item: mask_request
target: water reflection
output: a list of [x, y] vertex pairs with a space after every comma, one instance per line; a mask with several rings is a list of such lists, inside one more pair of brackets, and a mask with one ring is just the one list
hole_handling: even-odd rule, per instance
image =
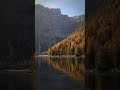
[[12, 72], [4, 71], [0, 71], [0, 90], [35, 90], [34, 83], [34, 79], [35, 81], [34, 76], [34, 75], [29, 73], [23, 72]]
[[[7, 70], [8, 71], [2, 70], [0, 72], [0, 90], [84, 90], [85, 84], [85, 73], [84, 60], [83, 60], [79, 58], [55, 58], [41, 57], [37, 57], [35, 63], [35, 71], [32, 72], [32, 73], [24, 71], [24, 70], [19, 71], [19, 69], [15, 71], [11, 71]], [[21, 63], [19, 66], [19, 67], [24, 64], [25, 63]], [[11, 64], [10, 66], [12, 68], [13, 68]], [[16, 64], [15, 68], [17, 66]], [[25, 64], [26, 66], [26, 63]]]
[[67, 57], [63, 58], [62, 57], [58, 58], [48, 58], [48, 62], [51, 66], [59, 71], [60, 71], [66, 74], [72, 78], [72, 79], [76, 80], [80, 83], [82, 88], [86, 87], [85, 86], [85, 70], [84, 59], [80, 58], [71, 58]]
[[120, 84], [119, 86], [120, 80], [120, 73], [114, 73], [110, 72], [112, 73], [86, 73], [86, 90], [120, 90]]
[[85, 70], [83, 63], [84, 62], [80, 59], [76, 59], [76, 60], [73, 58], [46, 58], [48, 57], [44, 58], [40, 57], [38, 58], [36, 58], [36, 90], [82, 90], [83, 86], [79, 85], [82, 84], [80, 82], [84, 83], [84, 84], [81, 85], [84, 85], [85, 84], [85, 76], [84, 70]]

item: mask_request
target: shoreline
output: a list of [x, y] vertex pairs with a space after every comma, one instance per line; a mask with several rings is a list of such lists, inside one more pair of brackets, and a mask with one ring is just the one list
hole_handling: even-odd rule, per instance
[[14, 69], [2, 69], [4, 70], [0, 70], [0, 72], [31, 72], [31, 69], [18, 69], [20, 70]]
[[85, 55], [78, 56], [72, 55], [37, 55], [34, 57], [45, 57], [56, 58], [54, 57], [58, 58], [62, 57], [62, 58], [66, 57], [70, 57], [74, 58], [72, 57], [77, 58], [85, 58]]
[[90, 69], [85, 70], [86, 73], [97, 73], [95, 72], [100, 73], [111, 73], [120, 72], [120, 70], [114, 70], [102, 71]]

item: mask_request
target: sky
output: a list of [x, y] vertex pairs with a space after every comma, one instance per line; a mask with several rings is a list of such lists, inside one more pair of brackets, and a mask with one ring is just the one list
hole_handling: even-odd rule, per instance
[[35, 0], [35, 4], [40, 4], [46, 7], [51, 8], [60, 8], [61, 9], [61, 13], [69, 16], [73, 16], [85, 14], [85, 0]]

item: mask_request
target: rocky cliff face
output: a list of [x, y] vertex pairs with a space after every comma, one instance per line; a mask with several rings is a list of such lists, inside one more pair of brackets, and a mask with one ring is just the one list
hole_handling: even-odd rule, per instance
[[85, 21], [85, 15], [78, 15], [80, 16], [76, 16], [70, 17], [73, 19], [77, 22], [81, 22]]
[[74, 17], [70, 17], [66, 15], [61, 14], [61, 13], [60, 9], [56, 8], [58, 9], [50, 9], [39, 4], [36, 4], [35, 7], [35, 44], [36, 52], [41, 52], [45, 51], [51, 46], [55, 44], [59, 41], [63, 39], [68, 36], [71, 32], [73, 32], [80, 22], [84, 20], [83, 17], [81, 20], [81, 16], [76, 16], [76, 18]]

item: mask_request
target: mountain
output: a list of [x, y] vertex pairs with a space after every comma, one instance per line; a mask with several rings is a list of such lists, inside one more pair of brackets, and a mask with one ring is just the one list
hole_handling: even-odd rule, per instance
[[[105, 70], [106, 69], [115, 68], [120, 69], [120, 55], [119, 57], [120, 49], [120, 12], [120, 1], [118, 0], [101, 0], [104, 1], [100, 6], [99, 4], [97, 11], [95, 8], [94, 11], [94, 15], [90, 13], [86, 13], [88, 14], [86, 15], [90, 17], [86, 17], [86, 50], [86, 62], [87, 68], [93, 69], [93, 68]], [[99, 0], [96, 0], [96, 4], [97, 3]], [[92, 5], [93, 4], [89, 5], [92, 6]], [[89, 12], [89, 7], [88, 10]]]
[[84, 54], [85, 40], [85, 25], [83, 24], [84, 25], [79, 25], [77, 29], [71, 34], [66, 38], [60, 42], [59, 42], [53, 46], [49, 48], [48, 53], [48, 55], [74, 55], [79, 56]]
[[[51, 46], [52, 46], [58, 42], [62, 40], [66, 37], [72, 32], [73, 32], [78, 25], [79, 23], [83, 22], [83, 19], [79, 18], [78, 19], [61, 14], [61, 10], [58, 8], [48, 8], [43, 6], [39, 4], [36, 4], [35, 7], [35, 51], [38, 52], [42, 52], [47, 51], [47, 49]], [[80, 15], [79, 17], [81, 17]]]
[[85, 15], [78, 15], [80, 16], [76, 16], [70, 17], [73, 19], [77, 22], [81, 22], [81, 24], [84, 20], [85, 22]]

